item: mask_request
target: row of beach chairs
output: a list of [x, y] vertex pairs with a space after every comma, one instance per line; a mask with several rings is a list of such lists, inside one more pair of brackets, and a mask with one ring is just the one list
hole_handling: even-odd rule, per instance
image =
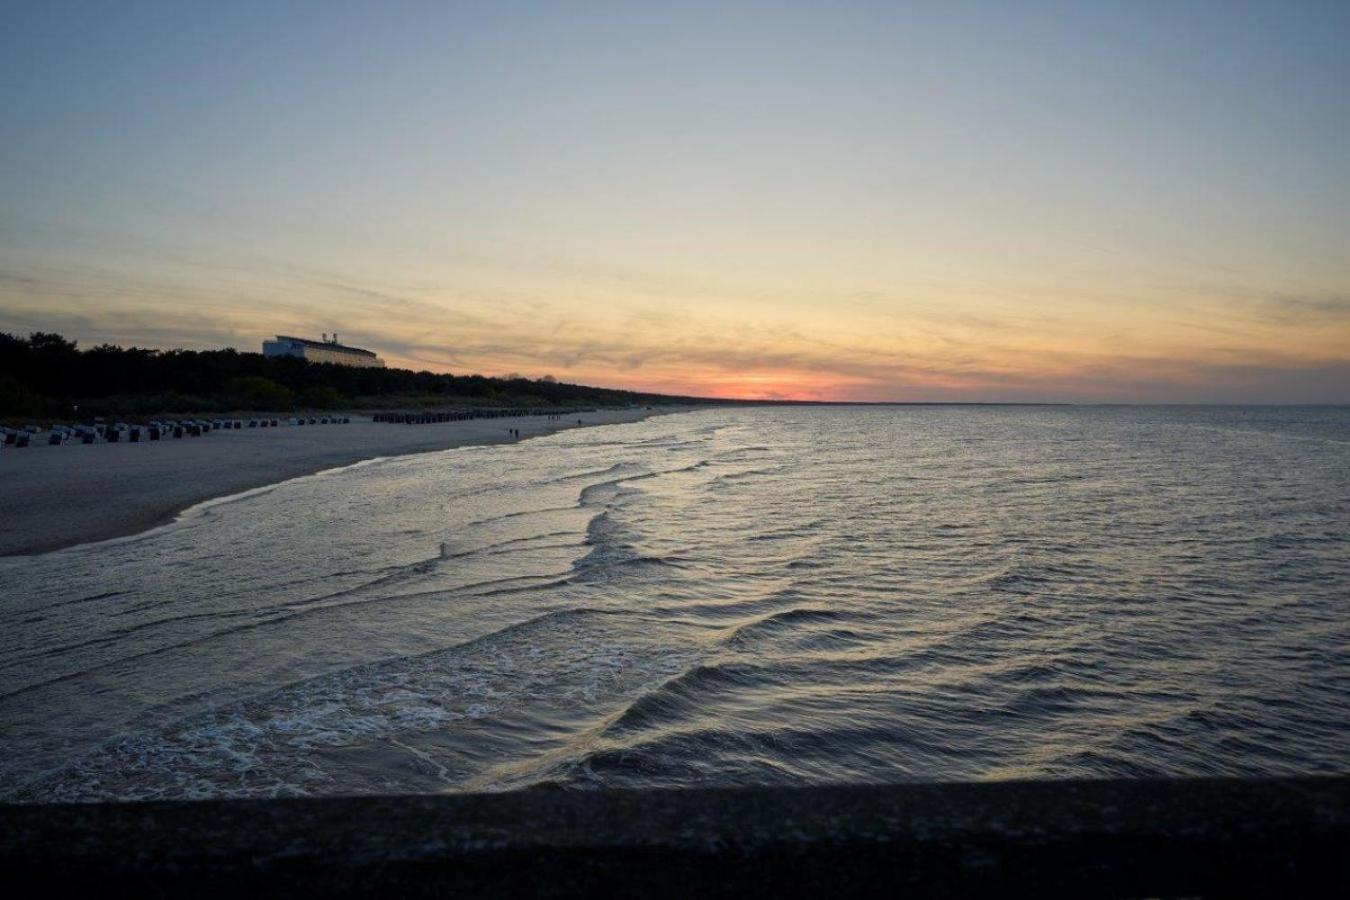
[[123, 422], [68, 425], [55, 424], [45, 429], [37, 425], [18, 427], [0, 427], [0, 448], [24, 448], [40, 443], [51, 445], [138, 442], [203, 436], [215, 431], [242, 430], [246, 428], [276, 428], [285, 425], [293, 426], [341, 424], [350, 424], [350, 417], [330, 416], [309, 417], [232, 419], [175, 419], [153, 420], [145, 424], [131, 424]]

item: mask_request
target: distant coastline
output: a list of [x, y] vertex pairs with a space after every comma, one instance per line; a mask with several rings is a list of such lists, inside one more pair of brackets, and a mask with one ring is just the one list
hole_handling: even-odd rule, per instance
[[165, 416], [353, 410], [430, 410], [452, 408], [517, 408], [613, 407], [724, 402], [703, 398], [675, 396], [566, 383], [548, 376], [532, 379], [517, 375], [494, 377], [379, 367], [364, 367], [234, 350], [162, 350], [104, 345], [86, 350], [59, 334], [37, 331], [26, 337], [0, 332], [0, 423], [20, 426], [34, 422], [86, 422], [95, 417], [140, 421]]

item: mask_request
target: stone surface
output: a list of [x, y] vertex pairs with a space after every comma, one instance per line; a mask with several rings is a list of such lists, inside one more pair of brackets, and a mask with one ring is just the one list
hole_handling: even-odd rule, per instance
[[593, 792], [546, 790], [490, 795], [0, 807], [0, 866], [10, 879], [33, 876], [51, 890], [79, 890], [89, 894], [294, 895], [298, 893], [498, 896], [608, 894], [635, 896], [983, 896], [1033, 892], [1043, 896], [1293, 896], [1350, 894], [1350, 777], [1268, 780], [1059, 781], [831, 788]]

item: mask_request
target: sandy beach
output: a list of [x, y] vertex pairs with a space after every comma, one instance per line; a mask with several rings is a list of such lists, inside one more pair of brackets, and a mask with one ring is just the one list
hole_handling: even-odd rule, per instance
[[518, 429], [522, 440], [574, 427], [635, 422], [656, 414], [681, 411], [670, 407], [570, 413], [556, 420], [542, 415], [418, 425], [379, 424], [358, 416], [346, 425], [217, 431], [207, 436], [155, 442], [4, 448], [0, 455], [0, 556], [38, 553], [132, 534], [166, 523], [187, 508], [204, 501], [363, 460], [466, 446], [516, 441], [509, 429]]

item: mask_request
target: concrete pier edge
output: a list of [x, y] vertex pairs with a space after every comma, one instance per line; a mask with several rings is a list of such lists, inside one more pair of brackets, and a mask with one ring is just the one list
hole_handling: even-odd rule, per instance
[[633, 897], [978, 896], [1021, 894], [1085, 897], [1350, 896], [1350, 776], [1270, 779], [1028, 781], [835, 787], [606, 791], [540, 789], [500, 794], [0, 806], [0, 870], [8, 884], [34, 877], [44, 890], [79, 890], [87, 896], [226, 895], [572, 896], [620, 894]]

